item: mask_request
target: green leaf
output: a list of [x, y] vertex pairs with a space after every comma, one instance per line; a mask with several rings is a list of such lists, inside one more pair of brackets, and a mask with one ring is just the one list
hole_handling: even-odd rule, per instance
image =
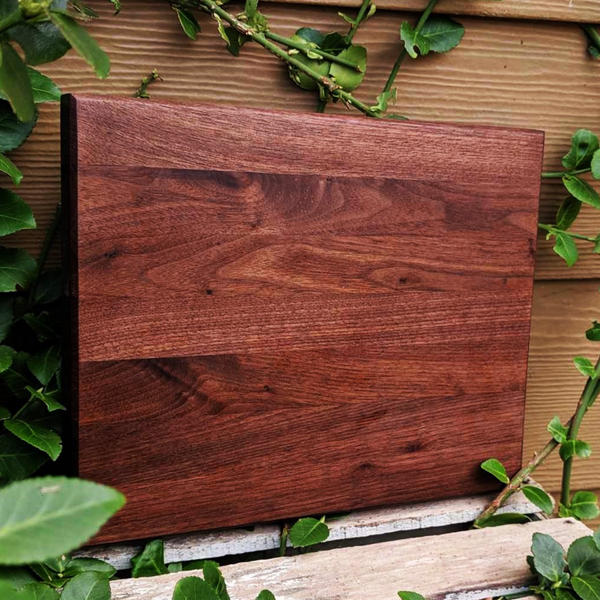
[[297, 30], [292, 38], [294, 41], [311, 43], [316, 45], [320, 48], [325, 36], [318, 30], [307, 27], [304, 27]]
[[110, 70], [110, 60], [106, 54], [84, 28], [79, 25], [76, 20], [69, 16], [60, 12], [50, 11], [49, 14], [51, 20], [57, 27], [71, 45], [92, 67], [99, 78], [106, 78]]
[[580, 373], [585, 376], [594, 379], [598, 378], [598, 373], [596, 372], [595, 367], [591, 360], [583, 356], [573, 357], [573, 362]]
[[596, 150], [592, 158], [591, 165], [592, 176], [596, 179], [600, 179], [600, 150]]
[[563, 461], [565, 461], [575, 456], [582, 458], [589, 458], [591, 451], [589, 444], [580, 440], [568, 440], [562, 444], [559, 451], [560, 457]]
[[236, 30], [232, 27], [226, 27], [224, 30], [225, 35], [227, 38], [227, 50], [234, 56], [239, 56], [241, 47], [250, 39], [249, 36], [242, 34]]
[[21, 183], [23, 176], [21, 172], [17, 167], [9, 158], [2, 154], [0, 154], [0, 171], [8, 175], [12, 180], [13, 184], [18, 186]]
[[106, 575], [98, 572], [88, 572], [77, 575], [66, 584], [61, 596], [61, 600], [110, 600], [111, 596], [110, 584]]
[[29, 313], [23, 316], [23, 319], [36, 334], [40, 342], [58, 339], [57, 331], [54, 328], [55, 324], [48, 314], [47, 312], [43, 312], [36, 316], [33, 314]]
[[[0, 420], [5, 420], [9, 418], [10, 418], [10, 412], [4, 407], [0, 406]], [[1, 473], [0, 476], [1, 478]]]
[[144, 549], [131, 559], [132, 571], [132, 577], [136, 578], [141, 577], [149, 577], [169, 573], [164, 561], [164, 544], [162, 540], [155, 540], [147, 543]]
[[44, 271], [41, 275], [37, 283], [34, 296], [34, 302], [36, 305], [52, 303], [57, 300], [62, 296], [63, 288], [63, 270], [60, 268], [55, 268]]
[[70, 552], [91, 538], [112, 515], [123, 506], [125, 499], [123, 495], [111, 488], [83, 480], [60, 477], [32, 478], [0, 489], [0, 564], [20, 564], [43, 561]]
[[592, 186], [586, 182], [573, 175], [564, 175], [562, 179], [563, 183], [568, 191], [577, 199], [594, 207], [595, 208], [600, 208], [600, 196]]
[[339, 53], [338, 57], [352, 62], [360, 67], [363, 72], [358, 72], [355, 70], [337, 63], [331, 63], [329, 74], [337, 84], [347, 91], [353, 91], [358, 87], [364, 78], [366, 70], [367, 60], [367, 49], [362, 46], [353, 45]]
[[176, 11], [180, 24], [183, 30], [188, 37], [193, 40], [197, 40], [197, 35], [201, 32], [201, 28], [194, 14], [190, 11], [182, 8], [174, 7]]
[[553, 511], [553, 502], [549, 495], [541, 489], [537, 487], [528, 485], [523, 487], [522, 490], [527, 499], [537, 506], [544, 512], [551, 515]]
[[0, 101], [0, 153], [8, 152], [17, 148], [27, 139], [34, 127], [37, 119], [37, 112], [32, 121], [26, 123], [19, 121], [13, 112], [8, 102]]
[[597, 548], [600, 550], [600, 526], [596, 531], [593, 536], [593, 539], [595, 543]]
[[498, 460], [494, 458], [490, 458], [481, 464], [481, 468], [491, 474], [503, 483], [507, 484], [510, 481], [507, 475], [505, 468], [502, 463]]
[[47, 393], [43, 392], [43, 388], [38, 390], [36, 390], [30, 386], [26, 386], [26, 389], [30, 394], [32, 398], [35, 398], [43, 402], [46, 406], [49, 412], [53, 412], [57, 410], [66, 410], [66, 407], [57, 400], [55, 396], [59, 394], [58, 390], [51, 392]]
[[600, 52], [595, 46], [591, 45], [589, 46], [588, 47], [588, 51], [592, 58], [597, 59], [595, 60], [600, 60]]
[[556, 254], [563, 258], [569, 267], [574, 265], [578, 258], [578, 248], [573, 238], [569, 235], [565, 233], [555, 233], [555, 243], [553, 249]]
[[18, 43], [24, 51], [26, 62], [30, 65], [34, 66], [56, 61], [64, 55], [71, 47], [71, 46], [56, 26], [52, 22], [45, 21], [37, 23], [30, 23], [13, 27], [8, 32], [9, 37]]
[[27, 422], [23, 420], [14, 418], [9, 420], [4, 421], [4, 425], [8, 431], [23, 441], [47, 454], [54, 461], [58, 458], [62, 450], [62, 441], [59, 435], [50, 429], [37, 423]]
[[402, 600], [425, 600], [425, 598], [421, 595], [415, 592], [407, 591], [398, 591], [398, 595], [401, 599]]
[[15, 355], [17, 354], [15, 350], [7, 346], [0, 345], [0, 374], [10, 368], [13, 362]]
[[21, 441], [10, 433], [0, 435], [0, 477], [13, 481], [24, 479], [34, 473], [48, 460], [48, 456], [26, 443]]
[[58, 346], [51, 346], [30, 357], [27, 362], [27, 365], [32, 374], [35, 375], [38, 380], [42, 385], [46, 386], [60, 367], [61, 361], [60, 351]]
[[430, 49], [427, 42], [424, 38], [421, 38], [414, 28], [407, 22], [401, 22], [400, 34], [401, 40], [404, 42], [407, 53], [414, 59], [418, 58], [417, 48], [421, 54], [427, 54]]
[[568, 591], [563, 588], [557, 588], [555, 591], [556, 596], [556, 600], [576, 600], [575, 596]]
[[[31, 67], [26, 67], [33, 95], [33, 100], [35, 104], [60, 101], [61, 96], [61, 92], [57, 85], [48, 77]], [[3, 93], [0, 91], [0, 99], [7, 100]]]
[[388, 92], [383, 92], [377, 96], [377, 104], [370, 107], [371, 109], [380, 113], [384, 113], [387, 109], [390, 102], [395, 102], [397, 95], [397, 88], [394, 88]]
[[597, 547], [592, 536], [587, 536], [578, 539], [573, 542], [569, 548], [567, 556], [570, 571], [573, 576], [588, 575], [600, 575], [600, 551]]
[[60, 600], [62, 597], [52, 588], [42, 583], [36, 582], [25, 586], [20, 592], [24, 596], [24, 600]]
[[268, 590], [262, 590], [257, 597], [256, 600], [276, 600], [275, 596]]
[[582, 600], [600, 600], [600, 581], [596, 577], [586, 576], [579, 577], [573, 577], [571, 580], [571, 584], [576, 592]]
[[219, 600], [219, 598], [209, 584], [199, 577], [187, 577], [178, 581], [175, 587], [172, 600]]
[[0, 292], [9, 292], [16, 291], [19, 287], [25, 289], [27, 288], [34, 278], [36, 270], [36, 261], [25, 251], [20, 249], [0, 247]]
[[527, 516], [519, 513], [502, 513], [500, 514], [495, 514], [489, 517], [479, 524], [479, 528], [483, 528], [501, 526], [511, 524], [522, 524], [530, 522], [531, 519]]
[[36, 583], [37, 580], [30, 570], [26, 567], [8, 567], [4, 566], [0, 568], [0, 583], [9, 584], [14, 589], [19, 589], [30, 583]]
[[439, 53], [444, 53], [449, 51], [456, 47], [462, 39], [465, 31], [463, 26], [459, 23], [445, 16], [437, 15], [431, 15], [425, 23], [420, 32], [420, 38], [426, 39], [430, 50]]
[[212, 561], [205, 561], [203, 565], [203, 571], [204, 579], [212, 588], [216, 593], [220, 600], [230, 600], [225, 581], [217, 563]]
[[598, 137], [593, 133], [584, 129], [580, 129], [573, 135], [570, 152], [562, 159], [563, 166], [568, 170], [574, 170], [580, 168], [586, 168], [590, 166], [594, 154], [600, 147]]
[[36, 223], [30, 208], [16, 193], [6, 189], [0, 189], [0, 236], [5, 236], [20, 230], [27, 229], [35, 229]]
[[561, 204], [557, 212], [556, 219], [556, 228], [567, 231], [572, 225], [576, 219], [580, 211], [582, 204], [581, 202], [572, 196], [567, 196]]
[[558, 416], [554, 416], [550, 422], [547, 427], [547, 431], [551, 434], [554, 440], [560, 444], [564, 444], [567, 440], [568, 432], [568, 427], [563, 426]]
[[340, 34], [339, 32], [330, 32], [323, 36], [321, 43], [319, 45], [321, 49], [330, 53], [337, 55], [351, 45], [351, 40], [345, 35]]
[[14, 302], [12, 297], [8, 296], [0, 296], [0, 343], [6, 338], [13, 323], [14, 312], [13, 308]]
[[108, 563], [102, 560], [94, 558], [74, 558], [68, 562], [63, 572], [65, 577], [74, 577], [83, 573], [90, 572], [96, 572], [101, 574], [105, 577], [109, 579], [115, 575], [116, 569]]
[[[289, 70], [290, 78], [301, 88], [307, 90], [316, 90], [319, 88], [319, 84], [309, 76], [290, 63]], [[309, 67], [320, 75], [327, 77], [330, 71], [331, 63], [312, 59], [303, 54], [298, 54], [293, 57], [298, 61]]]
[[558, 513], [560, 518], [566, 518], [574, 516], [570, 509], [566, 507], [561, 503], [559, 503], [559, 509]]
[[177, 562], [175, 563], [170, 563], [167, 565], [167, 569], [169, 573], [183, 572], [183, 563], [181, 562]]
[[329, 535], [329, 528], [325, 523], [323, 518], [319, 520], [312, 518], [302, 518], [297, 521], [289, 531], [289, 538], [292, 545], [297, 548], [311, 546], [325, 541]]
[[537, 572], [552, 582], [560, 581], [567, 565], [565, 558], [565, 552], [562, 546], [549, 535], [540, 533], [534, 533], [531, 550], [534, 558], [534, 565]]
[[586, 338], [590, 341], [600, 341], [600, 325], [597, 321], [593, 321], [592, 325], [593, 326], [586, 331]]
[[25, 64], [10, 44], [4, 42], [0, 44], [0, 90], [4, 98], [8, 99], [11, 106], [18, 119], [23, 122], [29, 122], [35, 118], [35, 109], [32, 90]]
[[600, 510], [598, 507], [598, 501], [597, 497], [594, 493], [587, 491], [579, 491], [574, 494], [569, 507], [571, 511], [578, 519], [585, 520], [596, 519], [600, 514]]

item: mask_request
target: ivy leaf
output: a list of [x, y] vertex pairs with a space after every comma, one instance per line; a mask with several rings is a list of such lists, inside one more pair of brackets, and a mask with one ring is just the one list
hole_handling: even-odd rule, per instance
[[143, 550], [135, 556], [131, 558], [132, 573], [132, 577], [136, 578], [141, 577], [149, 577], [169, 573], [164, 561], [164, 544], [162, 540], [154, 540], [146, 544]]
[[37, 119], [37, 112], [32, 121], [26, 123], [19, 121], [13, 112], [8, 102], [4, 101], [0, 101], [0, 153], [8, 152], [17, 148], [27, 139], [34, 127]]
[[12, 180], [13, 184], [17, 186], [21, 183], [23, 176], [21, 172], [13, 162], [9, 158], [2, 154], [0, 154], [0, 171], [8, 175]]
[[172, 600], [219, 600], [219, 598], [209, 584], [199, 577], [187, 577], [178, 581], [175, 587]]
[[568, 432], [568, 427], [563, 426], [558, 416], [554, 416], [550, 422], [547, 427], [547, 431], [551, 434], [554, 440], [560, 444], [564, 444], [567, 440]]
[[29, 357], [27, 365], [31, 372], [38, 380], [42, 385], [46, 386], [60, 367], [61, 362], [60, 349], [56, 346], [51, 346]]
[[0, 189], [0, 236], [5, 236], [20, 230], [27, 229], [35, 229], [36, 223], [30, 208], [16, 193], [6, 189]]
[[70, 560], [65, 566], [63, 573], [65, 577], [74, 577], [83, 573], [90, 572], [96, 572], [102, 574], [104, 577], [109, 579], [115, 575], [116, 569], [108, 563], [102, 560], [94, 558], [87, 558], [81, 557]]
[[25, 251], [20, 249], [0, 247], [0, 292], [10, 292], [17, 291], [18, 288], [27, 289], [35, 276], [37, 266], [35, 260]]
[[553, 510], [553, 502], [549, 495], [541, 489], [535, 486], [523, 486], [522, 491], [525, 497], [547, 514], [552, 514]]
[[76, 576], [65, 584], [60, 600], [110, 600], [111, 596], [110, 584], [106, 575], [93, 571], [91, 572], [83, 573]]
[[290, 541], [295, 548], [311, 546], [325, 541], [329, 535], [329, 527], [325, 524], [324, 517], [320, 520], [309, 518], [303, 518], [298, 520], [289, 531], [289, 537]]
[[561, 459], [565, 461], [575, 456], [582, 458], [589, 458], [591, 454], [591, 447], [587, 443], [580, 440], [568, 440], [561, 445], [559, 452]]
[[557, 212], [556, 219], [556, 228], [563, 230], [568, 230], [572, 225], [576, 219], [580, 211], [582, 204], [581, 202], [572, 196], [568, 196], [562, 202]]
[[574, 197], [582, 202], [589, 204], [595, 208], [600, 208], [600, 196], [592, 186], [586, 182], [573, 175], [564, 175], [562, 181], [566, 188]]
[[420, 36], [427, 40], [430, 50], [439, 53], [445, 53], [458, 46], [464, 35], [465, 31], [463, 26], [459, 23], [445, 16], [437, 15], [431, 15], [421, 29]]
[[401, 599], [402, 600], [425, 600], [425, 598], [421, 595], [415, 592], [407, 591], [398, 591], [398, 595]]
[[29, 122], [33, 120], [35, 115], [35, 109], [32, 90], [26, 67], [22, 60], [15, 50], [6, 41], [0, 44], [0, 90], [4, 98], [8, 99], [11, 106], [18, 119], [23, 122]]
[[580, 373], [585, 376], [594, 379], [598, 378], [598, 373], [596, 372], [595, 367], [591, 360], [583, 356], [573, 357], [573, 362]]
[[100, 48], [96, 42], [83, 27], [79, 25], [75, 19], [63, 13], [54, 11], [49, 11], [49, 16], [52, 21], [75, 50], [90, 64], [98, 77], [102, 79], [108, 76], [110, 69], [110, 60], [104, 51]]
[[4, 422], [6, 429], [23, 441], [47, 454], [53, 462], [58, 458], [62, 450], [62, 441], [59, 435], [50, 429], [40, 424], [13, 418]]
[[262, 590], [257, 597], [256, 600], [276, 600], [275, 596], [268, 590]]
[[216, 593], [220, 600], [230, 600], [225, 581], [217, 563], [213, 561], [205, 561], [203, 565], [203, 571], [204, 579], [212, 588]]
[[367, 62], [367, 49], [362, 46], [353, 45], [339, 53], [338, 57], [352, 62], [358, 65], [362, 72], [359, 72], [344, 65], [336, 63], [331, 63], [329, 74], [335, 81], [339, 85], [345, 90], [350, 92], [356, 89], [363, 80], [365, 75]]
[[531, 550], [534, 558], [534, 565], [537, 572], [552, 582], [560, 581], [567, 565], [565, 558], [565, 552], [562, 546], [549, 535], [540, 533], [534, 533]]
[[567, 556], [570, 571], [573, 576], [588, 575], [600, 575], [600, 552], [597, 547], [592, 536], [586, 536], [578, 539], [573, 542], [569, 548]]
[[193, 40], [197, 40], [197, 35], [201, 32], [201, 28], [194, 14], [190, 11], [182, 8], [174, 7], [176, 11], [180, 24], [183, 30], [188, 37]]
[[600, 600], [600, 581], [598, 578], [589, 576], [583, 576], [579, 577], [573, 577], [571, 580], [571, 584], [576, 592], [582, 600]]
[[7, 433], [0, 436], [0, 476], [11, 481], [24, 479], [30, 476], [42, 466], [48, 459], [47, 455], [20, 440], [11, 434]]
[[8, 32], [9, 37], [18, 43], [24, 51], [25, 57], [27, 64], [35, 66], [55, 61], [62, 57], [71, 47], [69, 43], [53, 23], [46, 21], [33, 24], [29, 23], [12, 27]]
[[565, 233], [555, 232], [555, 243], [553, 249], [556, 254], [563, 258], [569, 267], [573, 266], [577, 262], [578, 256], [578, 249], [576, 243], [572, 237]]
[[587, 491], [579, 491], [574, 494], [569, 507], [571, 511], [578, 519], [585, 520], [596, 519], [600, 514], [600, 510], [597, 503], [598, 501], [597, 497], [594, 493]]
[[78, 547], [91, 538], [112, 515], [123, 506], [125, 499], [122, 494], [111, 488], [83, 480], [60, 477], [44, 477], [14, 483], [0, 490], [0, 564], [24, 564], [44, 561], [69, 552]]
[[595, 134], [588, 130], [580, 129], [572, 136], [571, 148], [567, 155], [563, 156], [562, 163], [566, 170], [574, 170], [580, 168], [586, 168], [590, 166], [594, 154], [600, 147], [598, 138]]
[[49, 412], [53, 412], [57, 410], [66, 410], [66, 407], [58, 401], [54, 396], [58, 394], [58, 390], [48, 393], [43, 392], [43, 389], [36, 390], [30, 386], [26, 386], [26, 390], [30, 393], [31, 397], [39, 400], [45, 404]]
[[497, 479], [503, 483], [508, 484], [510, 480], [507, 475], [505, 468], [502, 463], [498, 459], [491, 458], [481, 463], [481, 468], [491, 474]]
[[14, 358], [16, 354], [16, 351], [8, 346], [0, 345], [0, 373], [4, 372], [11, 367]]
[[511, 524], [522, 524], [530, 522], [531, 519], [527, 516], [519, 513], [503, 513], [501, 514], [495, 514], [489, 517], [479, 524], [479, 528], [483, 528], [501, 526]]

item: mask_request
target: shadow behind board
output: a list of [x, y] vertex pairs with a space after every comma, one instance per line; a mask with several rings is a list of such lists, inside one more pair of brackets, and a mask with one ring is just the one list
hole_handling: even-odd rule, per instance
[[480, 462], [494, 455], [513, 472], [520, 465], [535, 242], [543, 140], [541, 132], [354, 118], [69, 95], [63, 99], [63, 152], [65, 196], [70, 220], [71, 383], [79, 476], [120, 488], [128, 498], [127, 506], [98, 534], [97, 543], [256, 523], [300, 516], [472, 494], [495, 488], [494, 479], [478, 470]]

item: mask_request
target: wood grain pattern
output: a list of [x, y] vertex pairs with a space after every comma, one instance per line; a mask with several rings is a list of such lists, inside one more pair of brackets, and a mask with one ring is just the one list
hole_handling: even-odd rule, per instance
[[[128, 496], [128, 504], [98, 538], [107, 541], [267, 521], [300, 515], [488, 491], [494, 484], [478, 470], [479, 463], [493, 453], [514, 469], [519, 462], [543, 135], [539, 132], [407, 123], [288, 113], [78, 96], [65, 101], [66, 160], [70, 161], [73, 297], [77, 327], [75, 365], [80, 476], [117, 486]], [[494, 161], [478, 167], [481, 148], [494, 153]], [[449, 430], [462, 452], [456, 453], [445, 444]], [[486, 418], [496, 424], [482, 439]]]
[[[308, 554], [228, 565], [223, 570], [231, 600], [244, 600], [255, 597], [263, 589], [268, 588], [277, 597], [299, 600], [362, 600], [366, 598], [384, 600], [395, 598], [398, 590], [418, 590], [431, 599], [480, 600], [521, 590], [532, 582], [526, 559], [530, 552], [532, 535], [536, 532], [549, 534], [566, 547], [577, 538], [590, 535], [592, 531], [583, 524], [570, 519], [535, 521], [524, 525], [512, 525], [394, 541]], [[112, 600], [170, 600], [177, 581], [183, 577], [200, 573], [188, 572], [149, 578], [119, 580], [111, 583]]]
[[[582, 33], [575, 24], [527, 22], [464, 17], [466, 35], [460, 46], [447, 55], [430, 56], [418, 61], [405, 61], [399, 77], [396, 111], [414, 119], [533, 128], [546, 131], [545, 170], [557, 170], [573, 131], [580, 127], [597, 129], [600, 121], [600, 63], [588, 58]], [[283, 65], [260, 49], [247, 44], [239, 58], [229, 55], [211, 20], [201, 15], [202, 34], [195, 43], [185, 37], [168, 3], [156, 0], [131, 0], [119, 17], [112, 18], [112, 6], [104, 0], [92, 0], [91, 6], [103, 17], [90, 25], [90, 30], [112, 57], [111, 78], [101, 82], [73, 52], [55, 64], [41, 67], [67, 91], [130, 96], [148, 71], [157, 66], [166, 81], [151, 88], [155, 98], [314, 112], [317, 99], [292, 84]], [[46, 227], [60, 197], [58, 108], [45, 104], [33, 137], [12, 157], [24, 170], [25, 178], [19, 192], [34, 207], [40, 230], [15, 235], [7, 240], [37, 253]], [[369, 48], [369, 67], [358, 97], [371, 104], [383, 86], [399, 49], [398, 32], [400, 20], [415, 17], [411, 14], [382, 11], [362, 27], [355, 40]], [[336, 8], [327, 7], [269, 4], [264, 7], [274, 31], [290, 36], [300, 26], [313, 26], [326, 31], [341, 27]], [[552, 252], [551, 245], [540, 238], [536, 267], [536, 279], [593, 278], [598, 274], [598, 256], [582, 243], [582, 258], [571, 270]], [[565, 193], [558, 181], [543, 184], [541, 220], [549, 223]], [[600, 212], [585, 206], [578, 220], [577, 231], [594, 236], [600, 229]], [[347, 115], [343, 107], [337, 106], [327, 110]], [[485, 2], [486, 6], [503, 6], [508, 2]], [[491, 156], [482, 156], [482, 161], [493, 160]], [[578, 0], [572, 10], [582, 5]]]

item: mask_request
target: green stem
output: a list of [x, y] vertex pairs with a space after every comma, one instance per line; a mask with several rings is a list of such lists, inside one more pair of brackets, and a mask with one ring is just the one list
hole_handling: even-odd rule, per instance
[[53, 219], [47, 231], [38, 261], [36, 271], [33, 282], [30, 286], [27, 303], [27, 310], [29, 310], [33, 307], [34, 303], [36, 289], [51, 247], [59, 226], [61, 218], [61, 204], [59, 203], [56, 208]]
[[584, 31], [592, 44], [600, 51], [600, 35], [595, 27], [589, 24], [581, 24], [580, 26]]
[[327, 76], [322, 75], [289, 54], [267, 38], [263, 33], [258, 32], [223, 9], [212, 0], [197, 0], [198, 5], [203, 7], [210, 13], [229, 23], [234, 29], [247, 36], [283, 61], [290, 64], [307, 75], [327, 90], [335, 98], [340, 98], [347, 106], [352, 106], [368, 116], [377, 118], [381, 117], [378, 113], [346, 91]]
[[327, 97], [320, 97], [319, 100], [317, 107], [317, 113], [324, 113], [326, 107], [328, 103], [328, 101]]
[[365, 17], [365, 15], [371, 4], [371, 0], [363, 0], [360, 8], [356, 18], [354, 22], [351, 26], [347, 36], [350, 41], [352, 41], [354, 36], [358, 30], [359, 27]]
[[361, 73], [364, 71], [360, 66], [353, 62], [339, 57], [317, 48], [313, 48], [280, 35], [268, 31], [264, 33], [265, 37], [290, 48], [296, 49], [304, 53], [311, 52], [317, 54], [328, 61], [342, 65]]
[[134, 93], [133, 97], [143, 99], [149, 99], [148, 87], [157, 80], [162, 82], [162, 79], [157, 69], [154, 69], [148, 76], [142, 79], [139, 87], [135, 93]]
[[[383, 90], [383, 93], [389, 93], [393, 85], [399, 70], [404, 60], [408, 54], [404, 46], [403, 47], [393, 67]], [[419, 19], [415, 28], [415, 34], [419, 33], [425, 24], [439, 0], [429, 0], [429, 3]]]
[[559, 233], [567, 235], [574, 238], [590, 242], [595, 244], [597, 242], [597, 238], [592, 237], [574, 233], [557, 228], [549, 225], [538, 223], [538, 228], [551, 233]]
[[[568, 440], [576, 440], [579, 433], [580, 427], [587, 410], [592, 406], [600, 391], [600, 382], [596, 379], [588, 378], [582, 394], [579, 401], [576, 411], [569, 428], [568, 436]], [[573, 461], [573, 457], [564, 461], [563, 468], [561, 491], [561, 503], [567, 508], [570, 504], [570, 487]], [[600, 357], [595, 366], [596, 371], [600, 366]]]
[[561, 178], [567, 175], [574, 175], [591, 172], [591, 168], [585, 168], [581, 169], [569, 171], [555, 172], [548, 172], [542, 173], [542, 179], [553, 178]]

